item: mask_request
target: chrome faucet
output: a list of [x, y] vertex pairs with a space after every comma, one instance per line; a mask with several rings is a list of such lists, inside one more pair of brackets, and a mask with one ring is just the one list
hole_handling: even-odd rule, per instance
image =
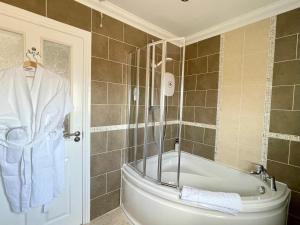
[[254, 175], [260, 175], [261, 180], [265, 182], [266, 183], [268, 183], [268, 178], [270, 181], [270, 187], [272, 191], [277, 191], [276, 182], [276, 180], [274, 176], [270, 176], [267, 172], [267, 170], [263, 167], [265, 166], [261, 165], [258, 164], [256, 168], [256, 171], [251, 171], [250, 173]]

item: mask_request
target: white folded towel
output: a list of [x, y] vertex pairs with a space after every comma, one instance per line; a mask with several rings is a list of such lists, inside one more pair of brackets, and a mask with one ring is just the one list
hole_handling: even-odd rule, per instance
[[202, 190], [186, 186], [183, 186], [181, 193], [181, 199], [185, 201], [192, 202], [196, 203], [202, 207], [218, 211], [235, 215], [239, 213], [240, 212], [242, 208], [242, 204], [240, 195], [236, 193], [235, 193], [214, 192]]

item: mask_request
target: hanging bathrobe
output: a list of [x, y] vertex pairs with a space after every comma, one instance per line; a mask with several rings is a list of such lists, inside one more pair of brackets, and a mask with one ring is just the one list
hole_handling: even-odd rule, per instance
[[[31, 72], [25, 71], [22, 66], [0, 72], [0, 100], [1, 104], [0, 111], [0, 160], [2, 176], [6, 194], [13, 212], [25, 212], [31, 207], [37, 207], [47, 204], [62, 191], [64, 176], [64, 153], [63, 124], [65, 116], [72, 111], [72, 103], [69, 94], [69, 84], [66, 79], [47, 70], [41, 67], [37, 67], [33, 78], [26, 78]], [[28, 82], [28, 79], [32, 79], [32, 83]]]

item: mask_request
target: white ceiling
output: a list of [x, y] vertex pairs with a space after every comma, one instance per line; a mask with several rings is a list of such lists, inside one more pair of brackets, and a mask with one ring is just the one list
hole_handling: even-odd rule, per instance
[[224, 22], [230, 20], [258, 9], [280, 1], [288, 1], [286, 0], [190, 0], [187, 2], [183, 2], [180, 0], [106, 0], [123, 9], [128, 11], [137, 16], [172, 33], [177, 36], [181, 36], [186, 37]]

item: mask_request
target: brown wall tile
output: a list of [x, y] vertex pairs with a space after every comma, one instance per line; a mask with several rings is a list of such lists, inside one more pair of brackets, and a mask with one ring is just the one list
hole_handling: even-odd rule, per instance
[[298, 34], [298, 40], [297, 44], [298, 42], [297, 54], [297, 58], [300, 59], [300, 43], [299, 45], [300, 41], [300, 34]]
[[105, 81], [107, 82], [122, 83], [122, 65], [118, 63], [102, 59], [94, 58], [92, 58], [92, 80]]
[[214, 147], [198, 143], [194, 143], [193, 155], [194, 154], [211, 160], [214, 160]]
[[108, 59], [108, 38], [104, 36], [94, 33], [92, 35], [92, 56], [100, 57], [103, 58]]
[[187, 61], [188, 65], [187, 64], [188, 68], [188, 73], [187, 73], [188, 75], [199, 74], [200, 72], [200, 59], [192, 59]]
[[296, 86], [295, 85], [294, 100], [294, 110], [300, 110], [300, 85]]
[[195, 122], [209, 124], [215, 125], [216, 123], [216, 108], [206, 108], [196, 107], [195, 110]]
[[46, 0], [26, 0], [28, 1], [20, 0], [2, 0], [0, 1], [17, 7], [18, 7], [28, 11], [30, 11], [37, 14], [44, 16], [46, 15]]
[[271, 132], [288, 134], [300, 136], [300, 125], [299, 127], [300, 121], [300, 111], [287, 111], [273, 110], [271, 111], [270, 130]]
[[91, 133], [91, 155], [102, 153], [107, 151], [107, 132], [98, 132], [94, 133]]
[[290, 61], [277, 63], [274, 64], [273, 77], [273, 85], [289, 85], [300, 84], [300, 73], [299, 75], [300, 67], [300, 60], [292, 60], [294, 61]]
[[288, 163], [289, 145], [289, 141], [279, 139], [269, 138], [268, 147], [268, 159], [269, 159], [285, 163]]
[[91, 83], [91, 103], [94, 104], [107, 104], [107, 83], [103, 82], [93, 81]]
[[197, 85], [196, 89], [199, 90], [217, 89], [218, 89], [218, 79], [219, 75], [216, 71], [216, 73], [210, 73], [199, 75], [197, 77]]
[[65, 1], [57, 0], [47, 0], [47, 15], [48, 17], [61, 22], [89, 31], [91, 31], [91, 10], [90, 8], [75, 1], [71, 0], [63, 0]]
[[195, 112], [194, 107], [183, 107], [183, 121], [185, 121], [194, 122], [195, 120]]
[[298, 166], [300, 167], [300, 142], [295, 142], [291, 141], [290, 148], [290, 156], [289, 163], [293, 165]]
[[204, 128], [199, 127], [189, 126], [185, 125], [184, 128], [184, 139], [189, 140], [195, 141], [203, 143], [203, 140]]
[[121, 165], [121, 151], [119, 150], [115, 151], [114, 151], [96, 155], [91, 156], [91, 174], [92, 178], [94, 176], [100, 175], [104, 173], [120, 169]]
[[130, 52], [134, 52], [136, 49], [136, 48], [127, 44], [111, 39], [109, 39], [109, 59], [115, 61], [122, 63], [127, 63], [128, 55]]
[[119, 149], [122, 149], [126, 147], [126, 130], [117, 130], [113, 131], [109, 131], [108, 134], [108, 143], [107, 147], [108, 151]]
[[198, 42], [198, 57], [208, 55], [215, 54], [213, 53], [218, 53], [220, 50], [220, 36], [216, 36], [211, 38]]
[[291, 197], [290, 205], [289, 208], [290, 206], [289, 212], [290, 210], [290, 214], [294, 215], [299, 217], [300, 207], [300, 193], [294, 192], [292, 190]]
[[166, 48], [167, 54], [166, 53], [167, 57], [171, 58], [178, 61], [181, 59], [181, 48], [180, 48], [177, 46], [173, 44], [168, 42], [167, 45], [167, 50]]
[[293, 97], [294, 87], [292, 86], [278, 86], [272, 88], [272, 99], [271, 108], [274, 109], [292, 109], [293, 105]]
[[299, 176], [300, 172], [300, 168], [277, 162], [268, 160], [267, 168], [270, 174], [272, 174], [272, 176], [274, 176], [280, 181], [287, 184], [289, 188], [294, 189], [292, 190], [300, 191], [300, 180]]
[[193, 90], [197, 89], [196, 88], [196, 80], [197, 76], [195, 75], [191, 76], [185, 76], [184, 79], [184, 91]]
[[218, 95], [218, 91], [216, 90], [208, 90], [206, 96], [206, 107], [217, 107]]
[[120, 190], [116, 190], [116, 191], [103, 195], [91, 201], [91, 219], [93, 219], [102, 215], [110, 211], [115, 208], [117, 208], [120, 204]]
[[124, 27], [124, 41], [129, 44], [139, 47], [144, 47], [147, 43], [147, 35], [146, 33], [131, 26], [125, 24]]
[[297, 35], [292, 35], [294, 36], [283, 37], [285, 38], [276, 39], [275, 44], [275, 62], [280, 61], [287, 60], [291, 60], [296, 58], [296, 49], [297, 39]]
[[182, 151], [189, 152], [187, 153], [192, 153], [193, 149], [193, 142], [191, 141], [182, 139], [181, 142], [181, 147]]
[[102, 175], [94, 177], [91, 178], [91, 199], [96, 198], [98, 196], [102, 195], [106, 193], [106, 174]]
[[206, 92], [204, 91], [188, 91], [187, 93], [186, 91], [185, 104], [187, 106], [205, 106], [205, 102]]
[[91, 126], [94, 127], [100, 126], [115, 125], [121, 124], [122, 107], [119, 105], [92, 105], [91, 114]]
[[197, 56], [197, 50], [198, 52], [197, 47], [197, 43], [193, 43], [195, 44], [191, 44], [187, 46], [186, 47], [186, 54], [185, 58], [188, 59], [196, 58]]
[[300, 8], [298, 8], [282, 14], [281, 14], [277, 16], [276, 27], [276, 36], [279, 37], [293, 34], [298, 33], [300, 33], [300, 23], [299, 25], [300, 17]]
[[120, 188], [121, 180], [121, 170], [117, 170], [117, 171], [107, 173], [107, 191], [110, 192], [112, 191]]
[[126, 92], [126, 85], [118, 84], [108, 83], [108, 104], [126, 104], [127, 97]]
[[204, 144], [208, 145], [215, 146], [216, 131], [215, 129], [211, 129], [205, 128], [204, 139]]
[[104, 26], [100, 27], [101, 19], [101, 14], [98, 12], [94, 10], [92, 10], [92, 31], [97, 33], [102, 34], [111, 38], [123, 41], [123, 23], [113, 18], [106, 15], [103, 15], [102, 24]]
[[208, 72], [212, 72], [219, 71], [219, 54], [216, 54], [208, 56]]

